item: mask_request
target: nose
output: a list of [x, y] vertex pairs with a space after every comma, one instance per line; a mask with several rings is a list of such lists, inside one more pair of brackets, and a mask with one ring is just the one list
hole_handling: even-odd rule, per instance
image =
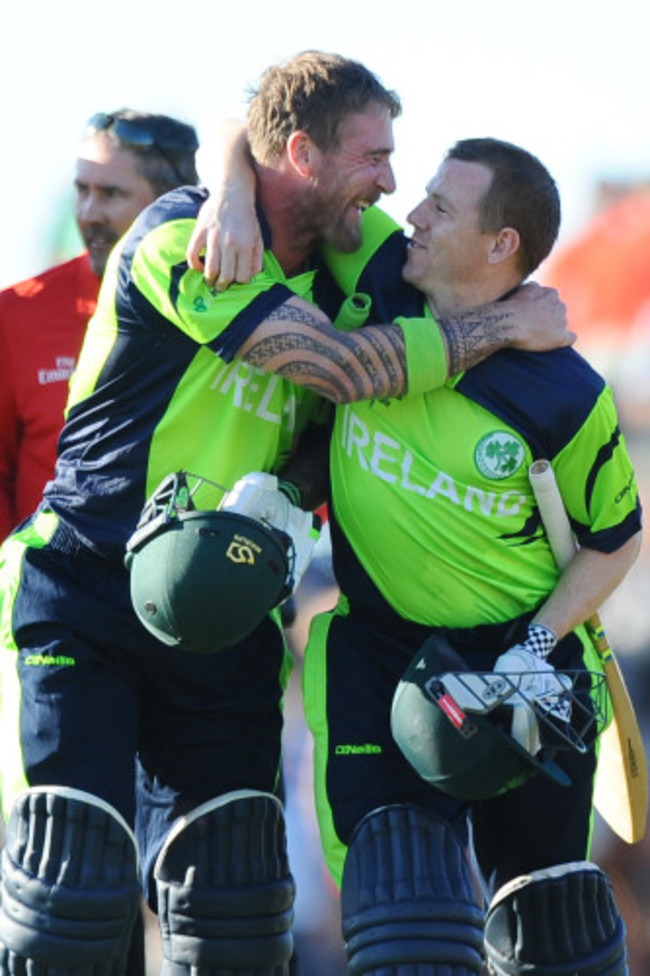
[[423, 203], [419, 203], [414, 209], [410, 211], [406, 218], [407, 222], [412, 225], [416, 229], [423, 229], [427, 222], [423, 219], [424, 215], [424, 208]]
[[82, 224], [101, 223], [103, 219], [102, 203], [98, 195], [93, 193], [86, 193], [76, 199], [76, 213], [77, 221]]
[[382, 165], [378, 174], [377, 183], [383, 194], [390, 194], [394, 192], [396, 188], [396, 182], [392, 166], [390, 161], [386, 160]]

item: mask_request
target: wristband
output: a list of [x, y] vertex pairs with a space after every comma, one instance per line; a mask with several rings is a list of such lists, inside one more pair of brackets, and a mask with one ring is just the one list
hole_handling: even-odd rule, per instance
[[404, 337], [407, 372], [407, 395], [422, 394], [441, 387], [447, 379], [447, 356], [443, 337], [437, 323], [431, 318], [398, 318], [394, 321], [401, 326]]
[[282, 479], [278, 479], [277, 487], [279, 491], [283, 493], [294, 506], [301, 508], [302, 506], [302, 493], [299, 487], [295, 483]]
[[538, 657], [545, 660], [552, 652], [558, 641], [556, 634], [549, 628], [541, 624], [531, 623], [528, 629], [528, 636], [525, 645], [528, 649]]

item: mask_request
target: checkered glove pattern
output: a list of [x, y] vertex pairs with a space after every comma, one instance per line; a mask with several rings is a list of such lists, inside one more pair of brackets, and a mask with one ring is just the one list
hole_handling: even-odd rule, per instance
[[554, 632], [549, 628], [541, 624], [531, 623], [528, 629], [528, 638], [520, 645], [530, 651], [541, 659], [546, 660], [557, 644], [558, 639]]
[[566, 694], [572, 687], [571, 677], [557, 672], [546, 659], [557, 643], [557, 637], [550, 629], [538, 624], [530, 624], [526, 640], [511, 647], [497, 659], [493, 669], [495, 673], [502, 673], [517, 684], [517, 690], [508, 701], [514, 708], [511, 735], [533, 754], [538, 746], [538, 730], [531, 702], [535, 702], [545, 713], [562, 722], [569, 723], [571, 719], [571, 700]]

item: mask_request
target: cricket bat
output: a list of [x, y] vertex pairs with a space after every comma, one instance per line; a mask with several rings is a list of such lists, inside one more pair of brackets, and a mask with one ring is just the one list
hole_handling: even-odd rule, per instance
[[[606, 636], [598, 614], [594, 614], [584, 623], [593, 645], [600, 657], [613, 709], [613, 720], [601, 736], [594, 799], [596, 808], [615, 833], [628, 843], [636, 843], [644, 837], [646, 826], [648, 802], [647, 766], [643, 741], [633, 706], [622, 674]], [[576, 553], [576, 544], [550, 461], [537, 459], [529, 468], [529, 478], [545, 530], [558, 567], [562, 570]]]

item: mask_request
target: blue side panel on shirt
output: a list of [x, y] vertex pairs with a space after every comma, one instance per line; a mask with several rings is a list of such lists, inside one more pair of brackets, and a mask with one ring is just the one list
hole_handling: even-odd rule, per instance
[[[160, 313], [137, 288], [131, 278], [131, 269], [135, 252], [146, 235], [162, 224], [184, 219], [195, 219], [200, 208], [208, 195], [206, 190], [191, 185], [173, 190], [159, 198], [139, 215], [130, 231], [121, 253], [115, 302], [121, 331], [136, 327], [141, 330], [144, 326], [158, 337], [186, 344], [189, 358], [196, 353], [196, 345]], [[171, 269], [170, 297], [174, 305], [178, 289], [178, 283], [189, 267], [184, 259]]]
[[572, 348], [563, 348], [544, 353], [530, 353], [509, 349], [499, 351], [465, 373], [456, 385], [456, 390], [500, 417], [524, 437], [536, 458], [553, 458], [575, 435], [588, 417], [605, 385], [603, 378]]
[[216, 338], [207, 344], [211, 350], [217, 354], [226, 362], [231, 362], [239, 349], [261, 322], [266, 318], [277, 308], [286, 302], [294, 294], [286, 285], [279, 283], [259, 295], [245, 307]]
[[313, 301], [333, 322], [346, 296], [341, 289], [324, 266], [319, 263], [317, 275], [315, 275], [313, 291]]
[[367, 263], [358, 281], [358, 291], [367, 293], [372, 297], [373, 303], [369, 323], [388, 323], [400, 316], [423, 317], [423, 294], [403, 280], [401, 274], [406, 258], [407, 241], [403, 234], [396, 232], [386, 239]]
[[201, 206], [208, 197], [208, 192], [204, 188], [192, 186], [184, 186], [171, 191], [161, 196], [141, 212], [136, 219], [129, 233], [129, 240], [123, 253], [133, 252], [144, 236], [161, 224], [172, 221], [186, 219], [195, 219]]

